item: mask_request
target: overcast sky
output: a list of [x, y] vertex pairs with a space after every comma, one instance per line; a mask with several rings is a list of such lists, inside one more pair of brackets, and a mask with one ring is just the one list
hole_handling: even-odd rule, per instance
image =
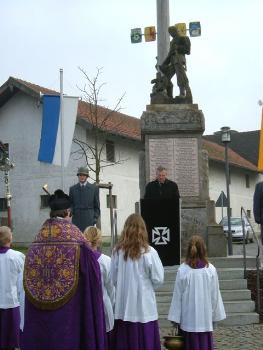
[[[11, 0], [7, 1], [1, 0], [0, 5], [0, 84], [3, 84], [11, 75], [45, 87], [59, 90], [59, 67], [64, 69], [64, 92], [68, 94], [81, 95], [76, 86], [83, 86], [84, 82], [78, 67], [83, 67], [92, 78], [96, 74], [96, 67], [104, 67], [99, 81], [106, 83], [102, 92], [103, 100], [102, 105], [113, 107], [120, 96], [126, 93], [122, 103], [123, 113], [139, 118], [149, 102], [152, 87], [150, 82], [155, 76], [155, 68], [157, 49], [156, 42], [131, 44], [130, 39], [130, 28], [156, 25], [156, 0]], [[181, 22], [201, 21], [202, 37], [191, 38], [192, 47], [190, 56], [187, 56], [188, 76], [194, 100], [204, 112], [206, 124], [206, 134], [212, 133], [224, 126], [229, 126], [233, 129], [241, 131], [260, 129], [261, 109], [258, 104], [258, 100], [263, 98], [263, 0], [170, 0], [170, 25]]]

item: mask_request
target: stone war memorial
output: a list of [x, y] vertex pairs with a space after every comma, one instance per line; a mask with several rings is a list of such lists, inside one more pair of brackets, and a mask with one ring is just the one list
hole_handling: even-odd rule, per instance
[[[163, 62], [156, 66], [157, 71], [156, 78], [151, 81], [153, 85], [150, 97], [151, 102], [141, 116], [141, 130], [144, 147], [140, 161], [140, 188], [141, 198], [143, 198], [146, 184], [155, 179], [155, 172], [158, 166], [166, 167], [168, 174], [168, 179], [175, 181], [178, 186], [180, 194], [180, 227], [181, 257], [184, 256], [186, 242], [194, 234], [199, 234], [203, 236], [207, 244], [209, 256], [226, 256], [226, 240], [221, 227], [215, 223], [215, 212], [214, 203], [209, 198], [208, 167], [208, 155], [202, 148], [202, 135], [205, 129], [205, 120], [202, 110], [199, 109], [198, 104], [194, 103], [186, 71], [186, 55], [190, 54], [191, 45], [189, 37], [180, 33], [175, 26], [171, 26], [168, 31], [171, 37], [169, 52]], [[177, 96], [172, 82], [173, 78], [177, 81], [178, 91]]]

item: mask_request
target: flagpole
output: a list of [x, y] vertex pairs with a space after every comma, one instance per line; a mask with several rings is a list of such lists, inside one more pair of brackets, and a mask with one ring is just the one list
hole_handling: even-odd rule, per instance
[[170, 20], [169, 15], [169, 0], [157, 0], [156, 4], [157, 10], [157, 61], [158, 65], [161, 65], [166, 57], [168, 53], [170, 44], [170, 40], [168, 30]]
[[60, 69], [60, 124], [61, 142], [61, 185], [63, 192], [64, 190], [64, 121], [63, 100], [63, 69]]

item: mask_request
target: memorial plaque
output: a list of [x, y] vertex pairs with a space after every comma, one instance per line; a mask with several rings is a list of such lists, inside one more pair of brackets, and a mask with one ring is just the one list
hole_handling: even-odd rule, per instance
[[174, 179], [174, 143], [172, 138], [167, 138], [169, 139], [151, 139], [150, 138], [149, 143], [150, 175], [150, 180], [151, 180], [155, 179], [156, 175], [156, 168], [161, 165], [165, 166], [167, 169], [170, 179]]
[[156, 175], [156, 168], [161, 165], [167, 168], [168, 174], [168, 178], [174, 181], [178, 184], [179, 190], [182, 197], [193, 196], [199, 196], [200, 186], [199, 188], [198, 154], [198, 144], [196, 138], [169, 138], [159, 139], [154, 138], [149, 140], [149, 158], [150, 180], [154, 179]]

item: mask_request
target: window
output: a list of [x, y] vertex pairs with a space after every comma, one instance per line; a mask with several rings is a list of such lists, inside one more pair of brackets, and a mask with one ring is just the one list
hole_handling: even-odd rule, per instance
[[42, 195], [40, 196], [41, 200], [40, 208], [43, 209], [47, 208], [49, 207], [48, 203], [49, 197], [48, 195]]
[[0, 162], [2, 165], [5, 164], [5, 159], [9, 157], [9, 145], [10, 144], [6, 143], [5, 144], [0, 141]]
[[246, 188], [250, 188], [250, 178], [248, 174], [245, 175]]
[[[114, 210], [115, 209], [117, 208], [117, 197], [116, 195], [112, 195], [112, 201]], [[110, 196], [108, 195], [106, 196], [107, 208], [110, 208]]]
[[113, 141], [106, 140], [106, 160], [110, 162], [115, 162], [115, 146]]
[[232, 208], [230, 208], [230, 217], [232, 217]]
[[251, 210], [247, 210], [247, 217], [250, 218], [251, 218]]
[[0, 198], [0, 211], [7, 211], [7, 203], [6, 198]]

